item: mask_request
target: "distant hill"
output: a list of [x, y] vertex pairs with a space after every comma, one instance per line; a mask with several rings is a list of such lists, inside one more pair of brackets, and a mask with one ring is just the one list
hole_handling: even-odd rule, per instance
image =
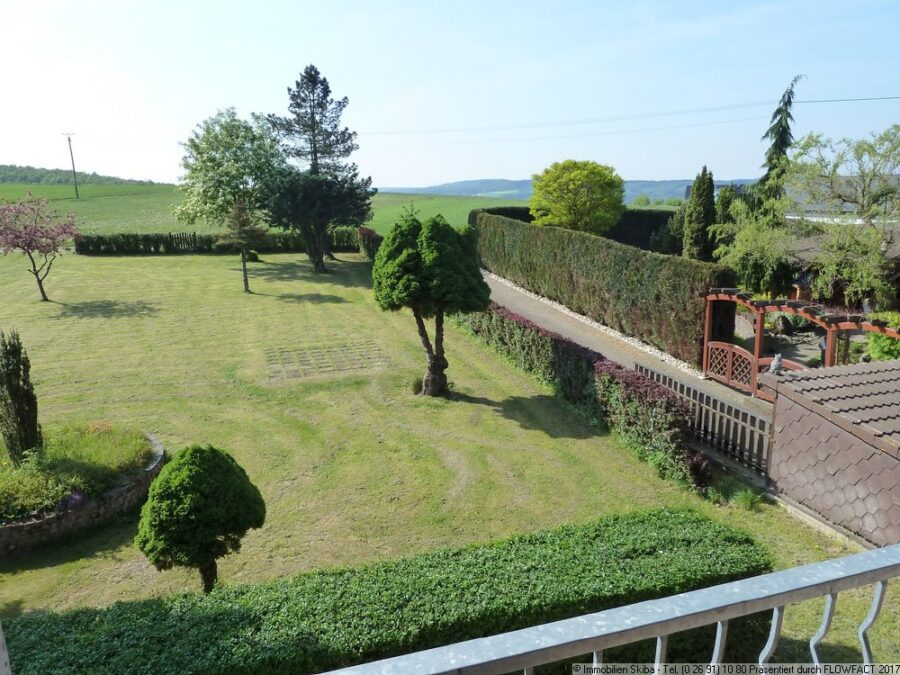
[[[70, 169], [50, 169], [27, 166], [7, 165], [0, 165], [0, 183], [42, 184], [46, 185], [73, 184], [73, 176]], [[79, 185], [93, 184], [98, 185], [154, 185], [154, 181], [141, 181], [101, 175], [94, 173], [76, 172]]]
[[[383, 192], [410, 194], [430, 194], [493, 197], [512, 199], [528, 199], [532, 193], [531, 180], [482, 179], [478, 180], [460, 181], [419, 188], [389, 187], [378, 188]], [[652, 200], [676, 198], [681, 199], [685, 197], [685, 189], [692, 184], [693, 179], [678, 179], [674, 180], [625, 180], [625, 202], [629, 203], [639, 195], [646, 195]], [[730, 184], [753, 184], [757, 179], [734, 179], [736, 180], [717, 181], [717, 185]]]

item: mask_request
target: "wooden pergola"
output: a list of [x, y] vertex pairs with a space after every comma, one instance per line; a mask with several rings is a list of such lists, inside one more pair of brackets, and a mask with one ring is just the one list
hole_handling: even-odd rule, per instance
[[[764, 399], [771, 400], [771, 395], [759, 387], [758, 375], [770, 366], [773, 358], [763, 356], [763, 343], [765, 315], [771, 312], [778, 312], [800, 316], [825, 330], [825, 341], [824, 367], [834, 366], [836, 361], [837, 339], [842, 332], [859, 331], [878, 333], [900, 340], [900, 330], [888, 327], [886, 322], [878, 320], [868, 320], [862, 315], [831, 314], [821, 305], [803, 300], [753, 300], [750, 293], [733, 288], [711, 288], [706, 295], [706, 309], [704, 329], [703, 372], [709, 377]], [[748, 308], [754, 315], [754, 349], [752, 353], [738, 345], [711, 340], [713, 308], [713, 302], [732, 302]], [[780, 367], [789, 370], [802, 370], [808, 368], [805, 364], [783, 359]]]

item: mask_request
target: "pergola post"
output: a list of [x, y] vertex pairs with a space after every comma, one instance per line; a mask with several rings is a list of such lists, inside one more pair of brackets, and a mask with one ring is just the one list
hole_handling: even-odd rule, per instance
[[754, 342], [754, 350], [751, 377], [751, 390], [754, 397], [757, 392], [759, 362], [762, 356], [764, 341], [765, 310], [761, 308], [756, 308]]
[[708, 374], [709, 358], [709, 343], [711, 338], [712, 308], [713, 299], [712, 301], [708, 296], [706, 300], [705, 317], [704, 330], [703, 353], [702, 358], [704, 375]]
[[836, 360], [836, 355], [837, 339], [838, 329], [829, 327], [826, 333], [826, 342], [824, 367], [834, 367]]

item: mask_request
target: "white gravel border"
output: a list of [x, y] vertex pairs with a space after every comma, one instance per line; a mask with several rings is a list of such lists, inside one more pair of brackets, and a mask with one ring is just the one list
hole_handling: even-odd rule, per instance
[[702, 372], [698, 370], [693, 366], [635, 338], [629, 336], [575, 312], [561, 304], [532, 292], [510, 281], [487, 270], [482, 269], [482, 274], [490, 279], [507, 286], [529, 297], [558, 310], [570, 317], [575, 319], [613, 338], [621, 341], [661, 360], [667, 364], [683, 372], [699, 379], [705, 379]]

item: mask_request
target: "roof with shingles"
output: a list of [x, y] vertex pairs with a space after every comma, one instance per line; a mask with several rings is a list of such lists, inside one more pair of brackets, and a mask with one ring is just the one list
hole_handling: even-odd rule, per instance
[[900, 449], [900, 360], [894, 360], [798, 371], [785, 372], [778, 380], [778, 392], [792, 398], [799, 397], [819, 406], [821, 412], [841, 426], [881, 448], [895, 451]]

